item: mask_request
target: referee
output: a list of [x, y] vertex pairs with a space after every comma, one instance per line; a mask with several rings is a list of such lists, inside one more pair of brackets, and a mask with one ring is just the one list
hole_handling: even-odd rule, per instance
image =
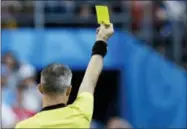
[[114, 32], [112, 24], [108, 25], [101, 24], [99, 28], [97, 29], [96, 40], [92, 50], [92, 56], [87, 68], [76, 99], [72, 105], [66, 105], [71, 91], [71, 85], [72, 73], [70, 69], [61, 64], [52, 64], [43, 69], [41, 73], [41, 80], [39, 86], [38, 84], [39, 90], [43, 96], [43, 107], [41, 111], [35, 115], [17, 124], [15, 128], [89, 128], [92, 117], [93, 112], [93, 108], [94, 98], [93, 96], [95, 87], [103, 66], [103, 59], [107, 52], [107, 41], [109, 37], [111, 37]]

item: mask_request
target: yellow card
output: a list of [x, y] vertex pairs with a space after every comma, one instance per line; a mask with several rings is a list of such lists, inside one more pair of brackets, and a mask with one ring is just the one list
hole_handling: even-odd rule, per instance
[[107, 6], [102, 6], [98, 5], [100, 6], [96, 6], [97, 20], [99, 25], [100, 24], [103, 22], [103, 23], [108, 25], [109, 23], [110, 25], [110, 20], [108, 8]]

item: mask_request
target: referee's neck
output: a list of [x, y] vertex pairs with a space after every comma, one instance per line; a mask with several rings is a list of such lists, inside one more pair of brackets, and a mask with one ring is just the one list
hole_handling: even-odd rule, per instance
[[64, 96], [50, 96], [44, 95], [43, 98], [43, 108], [46, 107], [59, 104], [67, 104], [67, 102], [68, 98]]

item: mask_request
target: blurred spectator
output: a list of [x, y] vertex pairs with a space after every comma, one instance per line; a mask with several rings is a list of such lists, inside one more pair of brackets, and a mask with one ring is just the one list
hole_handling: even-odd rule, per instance
[[132, 15], [132, 18], [131, 16], [132, 20], [132, 31], [136, 33], [140, 28], [140, 23], [142, 19], [143, 15], [143, 8], [142, 1], [132, 1], [131, 3], [132, 13], [131, 11]]
[[23, 96], [20, 91], [18, 91], [17, 102], [16, 104], [18, 105], [13, 107], [13, 112], [15, 113], [16, 117], [16, 118], [18, 122], [32, 116], [36, 113], [31, 111], [30, 111], [24, 108], [23, 109], [22, 103], [24, 98], [23, 97]]
[[1, 85], [3, 88], [6, 84], [7, 86], [8, 74], [8, 68], [3, 64], [1, 64]]
[[7, 52], [3, 57], [3, 61], [4, 65], [2, 65], [2, 69], [1, 73], [2, 77], [1, 80], [2, 92], [2, 96], [3, 102], [9, 106], [13, 107], [13, 111], [15, 114], [18, 121], [22, 120], [29, 117], [30, 116], [34, 115], [41, 107], [41, 97], [39, 92], [37, 88], [37, 84], [35, 80], [35, 69], [32, 65], [21, 63], [19, 63], [15, 56], [11, 52]]
[[186, 12], [185, 13], [186, 9], [185, 1], [179, 1], [175, 0], [171, 1], [169, 0], [167, 0], [163, 2], [167, 10], [167, 14], [170, 19], [180, 21], [182, 21], [180, 20], [184, 21], [186, 17], [185, 18]]
[[132, 127], [128, 121], [122, 119], [117, 117], [114, 117], [110, 119], [107, 124], [107, 128], [126, 128], [131, 129]]
[[28, 64], [24, 64], [19, 70], [19, 82], [20, 82], [18, 86], [17, 87], [17, 96], [15, 105], [13, 106], [13, 110], [15, 113], [18, 120], [19, 121], [20, 121], [29, 117], [33, 115], [37, 112], [38, 112], [41, 107], [41, 97], [39, 92], [37, 88], [37, 85], [35, 79], [35, 68]]
[[23, 96], [22, 105], [24, 108], [33, 112], [37, 112], [41, 107], [41, 96], [37, 88], [37, 84], [35, 80], [36, 80], [35, 77], [36, 72], [35, 68], [32, 65], [26, 64], [22, 66], [19, 71], [20, 85], [18, 85], [18, 89], [19, 95], [21, 95]]
[[[12, 17], [9, 13], [1, 15], [5, 17], [3, 19], [2, 17], [2, 28], [10, 29], [11, 27], [11, 29], [15, 28], [13, 29], [17, 28], [17, 24], [16, 19]], [[5, 15], [6, 15], [7, 16], [5, 16]]]
[[83, 4], [80, 9], [80, 17], [83, 18], [87, 19], [88, 18], [91, 16], [91, 7], [90, 9], [89, 5], [85, 4]]
[[2, 3], [2, 19], [2, 28], [9, 28], [14, 29], [12, 28], [17, 28], [18, 24], [20, 26], [32, 26], [34, 20], [33, 16], [34, 12], [34, 2], [29, 0], [3, 0]]
[[10, 106], [9, 106], [4, 103], [3, 102], [1, 106], [2, 106], [1, 112], [2, 110], [2, 128], [14, 128], [16, 124], [17, 121], [15, 113], [13, 111]]
[[62, 0], [64, 1], [60, 1], [60, 3], [65, 12], [71, 14], [75, 11], [75, 1], [67, 0], [69, 1], [66, 0]]
[[34, 9], [33, 5], [34, 6], [35, 5], [35, 1], [29, 0], [21, 0], [20, 2], [22, 3], [22, 7], [28, 11], [28, 12], [32, 12]]
[[1, 82], [2, 96], [2, 102], [8, 106], [12, 106], [14, 103], [15, 97], [16, 99], [16, 94], [14, 90], [8, 87], [7, 83], [9, 74], [8, 69], [4, 64], [1, 64]]
[[171, 53], [170, 53], [172, 50], [172, 44], [171, 40], [172, 30], [171, 22], [169, 21], [168, 16], [166, 12], [166, 9], [163, 3], [161, 2], [156, 2], [154, 3], [153, 16], [153, 36], [154, 44], [153, 44], [157, 51], [166, 56], [167, 57], [171, 58]]
[[8, 1], [3, 1], [1, 2], [2, 6], [1, 4], [2, 10], [2, 27], [5, 28], [16, 28], [17, 26], [17, 22], [14, 16], [14, 13], [20, 10], [21, 8], [21, 3], [17, 0], [11, 1], [12, 0]]
[[7, 0], [9, 1], [3, 0], [2, 2], [2, 6], [11, 12], [15, 12], [17, 10], [21, 10], [22, 5], [21, 1], [17, 0]]
[[20, 67], [20, 65], [18, 61], [15, 56], [14, 56], [12, 52], [9, 52], [5, 53], [5, 54], [2, 59], [2, 63], [5, 64], [8, 69], [8, 70], [10, 73], [9, 72], [8, 83], [8, 87], [13, 88], [15, 88], [17, 86], [19, 78], [18, 75], [18, 71]]

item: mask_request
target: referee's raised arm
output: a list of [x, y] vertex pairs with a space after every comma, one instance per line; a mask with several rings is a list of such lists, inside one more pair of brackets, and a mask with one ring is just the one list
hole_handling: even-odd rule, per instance
[[98, 80], [98, 79], [103, 67], [103, 59], [107, 52], [107, 41], [113, 34], [114, 33], [113, 24], [107, 25], [101, 24], [99, 28], [97, 29], [96, 40], [96, 41], [93, 47], [92, 52], [92, 56], [87, 68], [87, 69], [82, 82], [80, 86], [79, 93], [84, 92], [88, 92], [92, 94], [94, 93], [95, 87]]
[[[83, 124], [79, 127], [88, 128], [90, 125], [90, 123], [92, 119], [94, 103], [94, 98], [93, 96], [96, 84], [103, 67], [103, 59], [107, 52], [107, 41], [109, 37], [111, 37], [114, 32], [112, 24], [108, 25], [101, 24], [99, 28], [97, 29], [96, 40], [92, 50], [92, 56], [85, 73], [82, 83], [81, 83], [77, 98], [76, 99], [72, 105], [71, 104], [72, 109], [74, 109], [80, 112], [79, 124], [81, 123]], [[81, 118], [81, 122], [80, 120]]]

